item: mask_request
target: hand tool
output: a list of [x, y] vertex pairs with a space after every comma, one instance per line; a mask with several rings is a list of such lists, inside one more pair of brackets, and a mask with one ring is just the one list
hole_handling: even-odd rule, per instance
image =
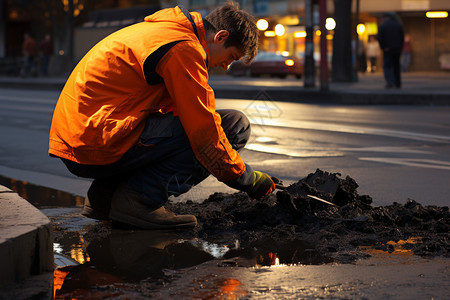
[[[334, 206], [338, 206], [335, 204], [330, 202], [316, 196], [311, 195], [307, 195], [307, 197], [309, 197], [315, 200], [320, 201], [327, 204]], [[275, 184], [276, 189], [285, 190], [288, 188], [281, 184], [282, 183], [279, 183]]]
[[320, 201], [333, 206], [338, 206], [335, 204], [330, 202], [315, 196], [311, 195], [308, 195], [306, 196], [316, 200]]

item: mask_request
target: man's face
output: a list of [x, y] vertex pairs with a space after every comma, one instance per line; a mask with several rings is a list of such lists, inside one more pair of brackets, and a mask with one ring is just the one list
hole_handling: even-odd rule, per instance
[[233, 61], [241, 59], [243, 55], [235, 46], [225, 48], [224, 44], [230, 34], [226, 30], [222, 30], [215, 34], [214, 39], [208, 43], [210, 53], [209, 64], [210, 67], [220, 67], [227, 71], [229, 66]]

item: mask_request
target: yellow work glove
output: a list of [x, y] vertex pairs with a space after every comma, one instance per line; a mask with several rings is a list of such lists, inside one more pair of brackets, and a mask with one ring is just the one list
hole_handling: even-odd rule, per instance
[[270, 177], [268, 174], [258, 171], [254, 171], [255, 179], [254, 183], [250, 191], [247, 192], [249, 196], [253, 198], [258, 199], [269, 194], [275, 190], [275, 185], [274, 180], [278, 182], [280, 181], [274, 177]]

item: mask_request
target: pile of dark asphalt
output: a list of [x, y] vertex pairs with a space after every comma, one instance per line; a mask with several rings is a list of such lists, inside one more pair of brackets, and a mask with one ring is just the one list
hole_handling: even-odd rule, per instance
[[[166, 207], [178, 214], [194, 214], [200, 222], [196, 230], [184, 233], [189, 236], [230, 247], [224, 258], [243, 257], [254, 259], [263, 264], [270, 264], [273, 252], [282, 263], [319, 264], [332, 262], [341, 263], [351, 263], [358, 259], [369, 257], [368, 251], [361, 251], [366, 247], [371, 247], [391, 253], [395, 251], [394, 244], [403, 240], [402, 248], [422, 257], [449, 256], [450, 252], [449, 234], [450, 230], [450, 215], [448, 207], [424, 206], [410, 198], [403, 205], [394, 201], [392, 205], [376, 207], [372, 206], [372, 198], [367, 195], [359, 195], [357, 191], [358, 185], [352, 177], [341, 178], [340, 173], [330, 173], [318, 169], [313, 173], [282, 190], [258, 200], [249, 198], [246, 193], [236, 193], [232, 194], [216, 193], [201, 203], [190, 201], [179, 203], [169, 202]], [[335, 206], [312, 199], [306, 195], [313, 195], [335, 204]]]

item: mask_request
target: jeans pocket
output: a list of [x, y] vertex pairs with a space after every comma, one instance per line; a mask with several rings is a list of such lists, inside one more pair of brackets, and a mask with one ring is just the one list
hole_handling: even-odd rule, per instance
[[147, 119], [145, 127], [140, 137], [138, 142], [138, 146], [145, 147], [152, 147], [163, 140], [172, 137], [173, 133], [173, 124], [174, 118], [173, 113], [162, 114], [160, 113], [152, 113]]

